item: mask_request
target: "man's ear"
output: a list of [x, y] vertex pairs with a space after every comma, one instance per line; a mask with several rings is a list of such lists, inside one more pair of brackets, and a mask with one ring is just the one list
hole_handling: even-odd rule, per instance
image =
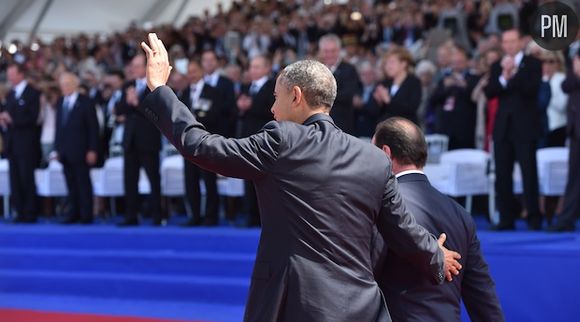
[[302, 101], [303, 97], [302, 98], [302, 93], [301, 89], [297, 86], [294, 86], [292, 89], [292, 93], [294, 97], [292, 101], [295, 105], [299, 105]]
[[388, 145], [384, 145], [383, 144], [382, 149], [387, 156], [391, 159], [392, 159], [392, 155], [390, 147]]

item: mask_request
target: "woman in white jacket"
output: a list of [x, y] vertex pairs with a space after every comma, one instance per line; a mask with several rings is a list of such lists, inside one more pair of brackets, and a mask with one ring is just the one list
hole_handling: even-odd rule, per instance
[[562, 91], [561, 85], [565, 78], [564, 67], [564, 59], [561, 52], [544, 51], [543, 55], [543, 76], [545, 81], [549, 81], [551, 92], [551, 97], [547, 108], [548, 130], [547, 147], [564, 146], [566, 137], [566, 126], [567, 118], [566, 109], [569, 96]]

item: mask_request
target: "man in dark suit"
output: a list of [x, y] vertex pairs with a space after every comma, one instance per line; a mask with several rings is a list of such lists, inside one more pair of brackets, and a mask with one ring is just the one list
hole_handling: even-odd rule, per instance
[[382, 254], [375, 270], [375, 276], [384, 294], [393, 319], [397, 321], [460, 321], [460, 305], [463, 300], [472, 321], [482, 321], [499, 322], [505, 320], [495, 290], [495, 285], [489, 273], [488, 266], [483, 257], [472, 218], [460, 205], [431, 186], [422, 170], [427, 160], [427, 145], [420, 129], [411, 121], [398, 117], [393, 117], [378, 124], [373, 141], [392, 161], [392, 171], [396, 176], [403, 201], [418, 223], [434, 235], [445, 233], [450, 236], [447, 241], [449, 247], [463, 254], [460, 260], [464, 270], [451, 282], [444, 285], [432, 285], [428, 279], [424, 278], [409, 260], [398, 254], [396, 250], [389, 251], [378, 236], [375, 252]]
[[315, 61], [302, 61], [290, 65], [282, 71], [275, 85], [276, 101], [271, 109], [277, 122], [268, 122], [261, 131], [247, 138], [229, 139], [209, 133], [177, 98], [169, 87], [165, 86], [170, 68], [166, 50], [155, 34], [148, 34], [151, 47], [141, 43], [148, 56], [148, 85], [152, 90], [140, 111], [150, 119], [188, 160], [202, 167], [225, 175], [249, 179], [255, 182], [262, 218], [262, 229], [244, 321], [390, 321], [389, 315], [371, 269], [371, 233], [376, 224], [392, 248], [412, 257], [417, 265], [433, 283], [442, 283], [445, 274], [449, 280], [461, 265], [455, 260], [459, 255], [447, 249], [423, 228], [417, 225], [402, 203], [388, 159], [376, 148], [342, 132], [328, 115], [336, 94], [336, 82], [331, 72], [323, 65]]
[[[242, 87], [242, 93], [237, 101], [238, 111], [238, 119], [236, 127], [236, 138], [248, 137], [258, 132], [265, 124], [273, 119], [270, 110], [274, 101], [274, 91], [275, 81], [269, 77], [271, 70], [271, 63], [265, 56], [258, 56], [253, 58], [250, 64], [249, 73], [252, 80], [251, 85]], [[247, 225], [251, 227], [260, 225], [260, 216], [254, 184], [249, 180], [245, 180], [245, 198], [248, 215], [248, 220]]]
[[472, 74], [469, 69], [469, 61], [468, 53], [462, 48], [458, 47], [454, 49], [452, 57], [452, 70], [441, 79], [438, 84], [430, 99], [431, 105], [437, 107], [437, 127], [436, 132], [449, 136], [449, 150], [466, 148], [475, 149], [475, 134], [477, 111], [477, 105], [471, 98], [472, 93], [479, 80], [479, 76]]
[[562, 88], [565, 93], [569, 95], [567, 111], [567, 134], [570, 138], [568, 168], [568, 176], [564, 199], [564, 204], [562, 212], [556, 217], [558, 222], [548, 227], [548, 231], [556, 232], [575, 231], [575, 223], [580, 213], [580, 182], [579, 177], [580, 165], [580, 51], [578, 51], [572, 62], [572, 68], [567, 74], [566, 78], [562, 84]]
[[125, 219], [119, 226], [131, 226], [138, 225], [139, 197], [138, 185], [140, 168], [144, 168], [150, 184], [151, 190], [148, 211], [152, 217], [154, 226], [160, 226], [162, 222], [160, 206], [161, 202], [160, 175], [160, 159], [161, 139], [159, 131], [137, 110], [146, 96], [151, 91], [147, 88], [145, 75], [146, 61], [144, 55], [136, 55], [131, 62], [131, 70], [135, 80], [129, 82], [124, 86], [123, 95], [116, 107], [117, 115], [124, 117], [123, 147], [124, 151], [124, 183], [126, 199], [126, 210]]
[[216, 133], [226, 136], [231, 137], [235, 136], [235, 120], [237, 115], [236, 104], [236, 97], [234, 89], [234, 85], [232, 81], [226, 77], [220, 74], [218, 69], [219, 65], [217, 54], [214, 50], [205, 50], [202, 55], [201, 63], [204, 73], [204, 79], [205, 83], [215, 88], [218, 92], [223, 101], [222, 112], [221, 110], [222, 117], [220, 121], [220, 127]]
[[[184, 172], [186, 197], [191, 209], [191, 215], [190, 220], [185, 224], [188, 226], [196, 226], [202, 224], [205, 226], [214, 226], [218, 224], [219, 198], [217, 184], [217, 174], [204, 170], [192, 163], [184, 160]], [[205, 83], [203, 79], [203, 72], [200, 63], [195, 60], [190, 60], [188, 67], [188, 72], [187, 77], [190, 84], [187, 88], [180, 93], [179, 98], [205, 127], [209, 131], [214, 133], [219, 131], [222, 119], [221, 113], [223, 104], [220, 96], [216, 89]], [[204, 218], [202, 223], [201, 216], [201, 203], [200, 180], [203, 179], [206, 193], [206, 209]]]
[[542, 76], [542, 66], [540, 61], [531, 56], [523, 55], [523, 41], [518, 30], [513, 29], [502, 33], [502, 45], [505, 55], [501, 61], [492, 65], [488, 84], [484, 89], [486, 95], [489, 99], [497, 97], [499, 101], [499, 108], [496, 115], [493, 136], [495, 166], [497, 179], [495, 184], [498, 208], [500, 215], [500, 222], [492, 228], [499, 230], [515, 230], [514, 222], [520, 214], [521, 207], [513, 195], [513, 170], [515, 161], [519, 162], [522, 174], [525, 203], [528, 215], [528, 229], [537, 230], [541, 229], [541, 216], [539, 208], [538, 189], [538, 179], [536, 157], [537, 142], [539, 138], [540, 128], [539, 114], [537, 108], [537, 95]]
[[361, 91], [361, 83], [359, 79], [358, 74], [354, 66], [346, 62], [341, 61], [340, 57], [341, 45], [341, 41], [339, 37], [333, 34], [329, 34], [321, 37], [318, 44], [319, 50], [320, 61], [332, 71], [338, 86], [337, 96], [331, 111], [330, 115], [336, 123], [337, 126], [345, 132], [350, 134], [354, 134], [354, 112], [353, 99], [355, 95]]
[[89, 97], [79, 93], [79, 78], [72, 73], [63, 73], [59, 79], [59, 84], [63, 97], [57, 102], [56, 132], [54, 149], [56, 153], [56, 157], [62, 163], [71, 205], [70, 212], [62, 223], [69, 224], [79, 222], [85, 224], [93, 223], [93, 193], [90, 175], [90, 167], [96, 165], [99, 140], [98, 123], [94, 103]]
[[366, 61], [358, 66], [358, 71], [362, 85], [361, 91], [354, 96], [353, 105], [355, 109], [355, 123], [354, 132], [355, 136], [359, 137], [372, 138], [379, 114], [378, 106], [373, 98], [373, 94], [376, 88], [377, 82], [377, 77], [376, 70], [370, 62]]
[[41, 156], [40, 139], [40, 130], [37, 122], [40, 109], [40, 92], [28, 84], [25, 78], [23, 65], [13, 64], [7, 67], [7, 78], [12, 87], [7, 97], [5, 106], [0, 114], [0, 124], [7, 129], [5, 140], [5, 149], [9, 162], [10, 174], [10, 185], [13, 205], [18, 215], [13, 222], [19, 223], [32, 223], [37, 221], [37, 200], [34, 170], [39, 164]]

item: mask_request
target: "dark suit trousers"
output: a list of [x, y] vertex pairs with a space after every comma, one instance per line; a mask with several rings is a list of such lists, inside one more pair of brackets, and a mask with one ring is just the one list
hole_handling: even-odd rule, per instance
[[9, 158], [10, 180], [10, 185], [12, 200], [14, 207], [18, 213], [19, 217], [23, 219], [28, 218], [32, 219], [36, 218], [37, 213], [36, 204], [36, 187], [34, 173], [37, 161], [29, 156], [12, 156]]
[[245, 188], [245, 198], [246, 206], [248, 214], [248, 226], [257, 226], [261, 225], [261, 221], [259, 211], [257, 200], [257, 196], [253, 181], [249, 180], [244, 180]]
[[185, 187], [187, 200], [191, 208], [192, 214], [192, 218], [197, 219], [201, 218], [201, 202], [200, 179], [203, 179], [206, 190], [206, 205], [205, 218], [218, 221], [218, 217], [219, 201], [217, 183], [217, 176], [215, 173], [203, 170], [192, 163], [184, 160], [184, 165]]
[[568, 176], [564, 199], [563, 209], [559, 217], [557, 217], [559, 223], [574, 225], [576, 219], [580, 213], [580, 180], [578, 176], [580, 175], [580, 140], [576, 138], [572, 137], [570, 141], [569, 158]]
[[505, 139], [494, 142], [494, 153], [496, 169], [496, 180], [495, 185], [498, 209], [500, 213], [500, 219], [502, 223], [511, 223], [516, 219], [519, 214], [520, 208], [518, 203], [513, 194], [513, 174], [514, 162], [518, 161], [520, 165], [522, 173], [525, 204], [528, 214], [528, 218], [532, 218], [536, 216], [540, 216], [538, 195], [539, 195], [536, 155], [537, 141], [523, 142], [515, 142], [509, 139]]
[[124, 154], [124, 183], [126, 198], [126, 219], [130, 220], [137, 219], [137, 215], [139, 210], [139, 193], [138, 188], [140, 167], [143, 167], [150, 182], [151, 192], [149, 203], [149, 212], [154, 220], [161, 220], [161, 212], [160, 205], [161, 201], [160, 176], [160, 161], [158, 152], [146, 152], [142, 151], [136, 152], [131, 151]]
[[69, 198], [71, 203], [71, 207], [69, 215], [72, 218], [77, 218], [92, 219], [93, 213], [93, 193], [90, 175], [90, 168], [86, 163], [72, 164], [63, 160], [63, 170], [66, 181], [68, 192], [69, 190]]

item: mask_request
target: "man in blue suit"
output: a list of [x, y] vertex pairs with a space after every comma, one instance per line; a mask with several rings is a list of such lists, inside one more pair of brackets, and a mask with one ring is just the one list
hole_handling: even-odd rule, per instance
[[402, 202], [388, 158], [379, 150], [364, 142], [341, 131], [328, 116], [336, 95], [336, 80], [328, 68], [316, 61], [301, 61], [287, 66], [277, 79], [274, 92], [276, 99], [271, 109], [277, 121], [268, 122], [259, 132], [246, 138], [232, 139], [209, 133], [166, 84], [170, 71], [167, 51], [155, 34], [149, 34], [150, 47], [141, 43], [147, 54], [147, 72], [148, 86], [152, 90], [139, 110], [161, 131], [187, 160], [201, 167], [224, 175], [252, 180], [256, 188], [261, 216], [262, 229], [245, 312], [245, 321], [389, 321], [390, 317], [372, 271], [371, 254], [372, 231], [375, 226], [393, 248], [412, 258], [419, 271], [432, 283], [442, 283], [445, 275], [459, 274], [458, 254], [443, 248], [444, 237], [438, 240], [417, 224]]
[[93, 194], [90, 176], [90, 168], [96, 164], [97, 160], [98, 140], [99, 136], [98, 129], [98, 122], [94, 103], [89, 97], [79, 93], [79, 80], [76, 75], [69, 73], [63, 73], [59, 79], [59, 84], [63, 97], [59, 99], [57, 106], [57, 123], [54, 148], [58, 159], [62, 164], [71, 203], [70, 213], [63, 223], [68, 224], [76, 223], [89, 224], [93, 222]]
[[434, 285], [427, 279], [423, 277], [407, 258], [396, 249], [385, 249], [381, 238], [377, 236], [375, 254], [381, 253], [375, 269], [376, 278], [385, 296], [391, 314], [394, 321], [460, 321], [460, 304], [463, 300], [472, 321], [481, 321], [500, 322], [505, 320], [495, 290], [495, 285], [489, 273], [488, 266], [483, 257], [472, 218], [460, 205], [434, 188], [421, 170], [425, 165], [427, 157], [427, 145], [420, 129], [412, 122], [404, 118], [394, 117], [378, 123], [373, 141], [392, 160], [392, 169], [396, 176], [403, 201], [418, 223], [435, 235], [446, 233], [449, 237], [447, 241], [450, 248], [458, 251], [463, 255], [460, 261], [464, 269], [452, 282], [441, 285]]

